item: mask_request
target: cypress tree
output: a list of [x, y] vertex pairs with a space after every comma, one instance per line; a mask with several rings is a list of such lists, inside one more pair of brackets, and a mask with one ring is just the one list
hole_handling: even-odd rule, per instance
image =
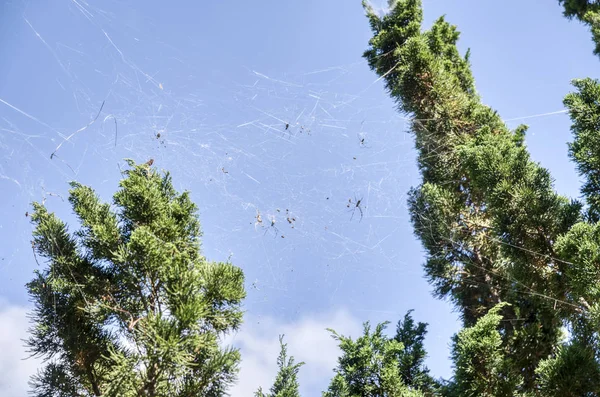
[[342, 354], [339, 358], [335, 374], [327, 391], [323, 393], [323, 397], [418, 397], [423, 395], [420, 391], [409, 388], [403, 381], [400, 371], [399, 360], [404, 349], [402, 343], [392, 338], [388, 338], [384, 333], [387, 323], [378, 324], [372, 332], [368, 321], [363, 328], [363, 334], [355, 340], [339, 334], [332, 330], [332, 336], [338, 341]]
[[[397, 102], [399, 111], [412, 117], [411, 131], [414, 135], [422, 183], [410, 192], [409, 204], [413, 228], [427, 251], [425, 272], [438, 297], [451, 299], [461, 315], [465, 329], [455, 338], [453, 358], [456, 366], [455, 378], [445, 390], [452, 395], [452, 390], [466, 395], [598, 395], [597, 374], [599, 350], [600, 300], [597, 287], [600, 274], [599, 190], [600, 186], [600, 87], [597, 81], [587, 79], [574, 81], [576, 91], [564, 99], [573, 120], [574, 141], [570, 146], [570, 154], [584, 179], [582, 203], [556, 194], [549, 172], [531, 159], [525, 144], [526, 125], [510, 130], [495, 111], [482, 103], [476, 91], [469, 63], [469, 51], [461, 56], [456, 46], [459, 35], [457, 28], [442, 18], [437, 19], [429, 30], [422, 30], [422, 9], [420, 0], [389, 1], [390, 11], [381, 17], [364, 1], [373, 36], [364, 55], [372, 69], [382, 78], [391, 97]], [[590, 23], [596, 41], [595, 20], [599, 6], [593, 1], [562, 1], [567, 16], [574, 16]], [[502, 382], [490, 388], [479, 388], [473, 379], [489, 379], [492, 373], [501, 374]], [[471, 359], [475, 352], [481, 353], [481, 365], [475, 365]], [[571, 330], [571, 338], [564, 339], [563, 325]], [[576, 372], [571, 383], [560, 378]], [[578, 365], [585, 365], [586, 371], [577, 372]]]
[[429, 374], [429, 370], [425, 365], [425, 361], [427, 354], [424, 345], [424, 340], [427, 333], [427, 328], [428, 324], [420, 322], [416, 324], [411, 314], [412, 310], [405, 314], [403, 319], [398, 322], [396, 332], [394, 339], [402, 344], [403, 350], [399, 355], [398, 362], [400, 375], [404, 384], [410, 388], [421, 391], [427, 396], [434, 395], [439, 387], [438, 382]]
[[275, 381], [268, 394], [264, 393], [261, 388], [255, 393], [255, 397], [300, 397], [299, 386], [297, 378], [300, 368], [305, 364], [302, 362], [296, 364], [293, 356], [288, 358], [287, 353], [287, 344], [283, 344], [283, 335], [279, 337], [280, 347], [280, 354], [277, 360], [278, 368], [278, 372]]
[[571, 19], [575, 18], [589, 27], [592, 34], [592, 39], [595, 43], [594, 54], [600, 56], [600, 3], [596, 0], [559, 0], [559, 2], [564, 8], [564, 14], [567, 18]]
[[514, 368], [507, 357], [502, 336], [498, 330], [503, 316], [499, 314], [504, 304], [499, 304], [493, 308], [485, 315], [479, 319], [475, 325], [462, 329], [453, 339], [452, 357], [455, 368], [455, 380], [448, 390], [447, 396], [478, 397], [512, 397], [517, 395], [516, 390], [522, 380], [518, 372], [515, 373]]

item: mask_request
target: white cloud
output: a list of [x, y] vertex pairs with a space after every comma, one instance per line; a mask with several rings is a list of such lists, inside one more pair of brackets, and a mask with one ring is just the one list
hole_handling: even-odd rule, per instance
[[[340, 334], [356, 336], [361, 330], [361, 323], [344, 310], [339, 310], [332, 312], [306, 316], [287, 322], [268, 317], [260, 317], [246, 314], [245, 323], [241, 331], [229, 337], [226, 343], [239, 347], [243, 356], [239, 381], [230, 391], [233, 397], [251, 397], [260, 385], [266, 390], [270, 388], [276, 375], [277, 369], [276, 360], [280, 350], [278, 336], [284, 334], [289, 354], [294, 356], [297, 362], [303, 361], [307, 364], [301, 368], [299, 377], [302, 395], [319, 395], [321, 390], [325, 390], [332, 376], [339, 352], [336, 342], [325, 328], [333, 328]], [[26, 307], [11, 305], [0, 300], [0, 397], [19, 397], [26, 396], [29, 389], [28, 382], [31, 375], [35, 373], [41, 364], [40, 360], [29, 357], [23, 342], [30, 324], [26, 314], [30, 309]]]
[[283, 322], [270, 318], [246, 315], [244, 327], [238, 334], [233, 336], [225, 342], [241, 348], [242, 360], [241, 370], [238, 383], [230, 390], [231, 396], [236, 397], [252, 396], [260, 385], [266, 391], [272, 385], [277, 371], [276, 360], [280, 350], [278, 336], [284, 334], [289, 354], [294, 356], [297, 362], [303, 361], [306, 363], [300, 370], [299, 378], [302, 395], [319, 395], [321, 391], [325, 390], [333, 374], [333, 369], [336, 365], [339, 350], [336, 342], [325, 328], [333, 328], [340, 334], [356, 336], [362, 329], [361, 322], [354, 318], [347, 311], [340, 310], [333, 312], [307, 316], [288, 322]]
[[26, 337], [29, 324], [27, 317], [28, 308], [20, 306], [10, 305], [0, 301], [0, 396], [7, 397], [22, 397], [27, 395], [29, 377], [36, 372], [39, 365], [39, 360], [31, 358], [26, 360], [28, 356], [22, 340]]
[[368, 1], [368, 3], [372, 8], [375, 12], [375, 13], [381, 17], [389, 13], [390, 9], [392, 9], [394, 6], [396, 2], [395, 0], [391, 2], [386, 0], [387, 1], [381, 0], [370, 0], [372, 1]]

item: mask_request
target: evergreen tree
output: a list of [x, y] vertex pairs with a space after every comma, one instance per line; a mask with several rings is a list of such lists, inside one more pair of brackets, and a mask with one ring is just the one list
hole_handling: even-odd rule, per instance
[[410, 388], [422, 391], [426, 395], [430, 395], [434, 394], [439, 386], [437, 382], [430, 376], [429, 370], [424, 364], [427, 354], [424, 345], [424, 340], [427, 333], [427, 324], [420, 322], [416, 325], [411, 315], [412, 309], [404, 315], [404, 319], [399, 321], [397, 327], [396, 334], [394, 339], [403, 345], [403, 349], [399, 356], [399, 367], [400, 375], [404, 384]]
[[264, 394], [261, 387], [255, 394], [255, 397], [300, 397], [299, 388], [299, 384], [297, 378], [298, 373], [300, 369], [304, 364], [303, 362], [295, 363], [294, 356], [287, 358], [287, 344], [283, 344], [283, 335], [279, 338], [281, 349], [277, 361], [279, 369], [275, 381], [268, 394]]
[[600, 56], [600, 3], [596, 0], [559, 0], [559, 4], [563, 5], [564, 9], [564, 15], [570, 19], [575, 18], [587, 25], [590, 29], [592, 34], [592, 38], [595, 43], [594, 55], [595, 54]]
[[521, 380], [518, 373], [514, 373], [504, 350], [502, 337], [498, 330], [502, 317], [499, 313], [504, 304], [499, 304], [478, 320], [476, 324], [460, 331], [453, 339], [452, 357], [455, 368], [455, 383], [451, 386], [449, 395], [459, 397], [512, 397], [517, 395], [516, 390]]
[[600, 396], [600, 365], [598, 361], [598, 336], [596, 332], [584, 324], [579, 324], [567, 342], [561, 343], [556, 349], [553, 355], [541, 362], [537, 370], [539, 377], [539, 395], [546, 396], [577, 397], [582, 396]]
[[580, 304], [580, 309], [567, 314], [567, 319], [572, 334], [568, 341], [558, 345], [552, 356], [542, 362], [537, 371], [541, 378], [541, 387], [548, 395], [577, 396], [600, 395], [600, 334], [600, 288], [598, 287], [600, 278], [600, 104], [600, 82], [590, 79], [581, 79], [572, 81], [576, 91], [566, 96], [564, 103], [568, 109], [573, 123], [571, 128], [575, 139], [569, 145], [569, 153], [584, 181], [581, 192], [585, 202], [584, 216], [569, 231], [558, 238], [555, 245], [557, 254], [570, 265], [565, 267], [562, 277], [566, 292], [565, 298], [574, 304]]
[[191, 200], [188, 192], [178, 193], [174, 190], [169, 173], [161, 174], [147, 164], [138, 165], [129, 160], [129, 166], [111, 205], [102, 202], [91, 188], [72, 182], [69, 199], [82, 228], [71, 234], [66, 224], [39, 203], [33, 203], [33, 246], [37, 255], [48, 261], [27, 287], [35, 305], [31, 335], [27, 343], [32, 353], [46, 360], [45, 366], [31, 381], [33, 395], [41, 397], [104, 396], [124, 397], [193, 396], [222, 396], [235, 378], [240, 357], [238, 351], [221, 347], [220, 336], [239, 327], [242, 321], [241, 303], [245, 295], [242, 270], [229, 263], [208, 262], [200, 253], [200, 228], [196, 206]]
[[323, 392], [323, 397], [416, 397], [424, 395], [418, 391], [409, 389], [403, 382], [398, 363], [404, 348], [401, 342], [387, 337], [383, 334], [387, 323], [378, 324], [372, 333], [369, 323], [365, 323], [363, 334], [354, 341], [350, 338], [342, 336], [331, 330], [334, 338], [338, 341], [342, 354], [339, 358], [335, 373], [327, 392]]
[[[600, 297], [597, 286], [600, 279], [600, 234], [599, 230], [600, 206], [600, 90], [598, 82], [589, 79], [575, 81], [576, 91], [564, 100], [573, 120], [574, 141], [570, 146], [570, 153], [585, 180], [582, 203], [556, 194], [550, 172], [531, 160], [525, 144], [526, 125], [509, 130], [495, 111], [484, 105], [476, 92], [469, 64], [469, 51], [463, 57], [456, 48], [459, 32], [443, 18], [437, 19], [429, 30], [423, 32], [421, 0], [389, 0], [389, 13], [381, 17], [364, 1], [373, 34], [369, 48], [364, 55], [370, 66], [383, 80], [392, 98], [396, 100], [400, 111], [414, 117], [411, 129], [414, 134], [422, 183], [411, 191], [409, 202], [413, 227], [428, 253], [424, 268], [437, 296], [451, 299], [461, 313], [465, 329], [455, 340], [454, 359], [457, 366], [455, 377], [446, 391], [458, 390], [460, 395], [537, 395], [544, 390], [552, 395], [599, 395], [596, 374], [600, 352], [597, 332], [600, 328]], [[599, 7], [596, 1], [562, 1], [567, 16], [575, 16], [591, 24], [594, 35]], [[502, 382], [486, 388], [474, 379], [485, 380], [494, 373], [501, 374]], [[584, 364], [587, 369], [569, 383], [559, 379]], [[562, 340], [564, 324], [572, 331], [572, 338], [566, 342]], [[470, 357], [481, 351], [480, 363], [476, 365]], [[572, 394], [563, 394], [569, 386]]]

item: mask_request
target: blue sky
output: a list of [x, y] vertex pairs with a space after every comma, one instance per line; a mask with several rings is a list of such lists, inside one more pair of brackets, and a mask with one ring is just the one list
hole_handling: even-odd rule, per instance
[[[0, 395], [22, 395], [27, 375], [38, 363], [21, 361], [20, 338], [25, 337], [27, 301], [24, 285], [36, 267], [29, 242], [32, 229], [25, 215], [31, 201], [45, 199], [48, 206], [77, 229], [66, 201], [67, 182], [74, 179], [93, 186], [107, 201], [116, 188], [124, 158], [145, 161], [154, 157], [156, 166], [171, 171], [177, 188], [190, 190], [199, 207], [204, 232], [203, 251], [212, 260], [230, 259], [247, 273], [246, 326], [232, 341], [243, 349], [242, 380], [232, 395], [249, 395], [259, 384], [266, 388], [274, 374], [278, 333], [287, 333], [291, 352], [308, 362], [301, 375], [306, 396], [325, 388], [338, 353], [324, 328], [331, 327], [355, 335], [362, 321], [396, 321], [411, 308], [417, 320], [429, 322], [428, 363], [434, 375], [449, 377], [448, 344], [459, 325], [450, 305], [434, 299], [420, 269], [424, 258], [420, 244], [413, 236], [406, 207], [406, 191], [419, 182], [412, 141], [407, 124], [361, 57], [371, 35], [359, 0], [227, 2], [139, 2], [66, 0], [61, 2], [4, 2], [0, 7], [0, 184], [0, 324], [0, 346], [11, 353], [0, 359]], [[470, 0], [455, 2], [424, 1], [426, 24], [443, 14], [462, 31], [460, 48], [471, 48], [474, 74], [484, 102], [498, 110], [512, 127], [520, 122], [516, 118], [560, 111], [572, 77], [598, 76], [589, 33], [582, 25], [564, 19], [556, 2], [485, 2]], [[534, 158], [550, 169], [560, 192], [576, 197], [580, 181], [567, 157], [566, 143], [570, 138], [568, 117], [563, 113], [529, 118], [527, 142]], [[361, 199], [363, 214], [348, 211], [348, 201]], [[105, 102], [97, 121], [87, 127]]]

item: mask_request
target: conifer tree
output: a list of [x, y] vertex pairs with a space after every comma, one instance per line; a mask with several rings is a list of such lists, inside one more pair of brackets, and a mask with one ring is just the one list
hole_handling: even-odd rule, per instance
[[507, 359], [501, 334], [498, 330], [502, 317], [499, 313], [504, 304], [499, 304], [493, 308], [485, 315], [479, 319], [475, 325], [462, 329], [453, 339], [452, 359], [455, 367], [455, 381], [451, 388], [450, 396], [475, 397], [512, 397], [518, 395], [516, 391], [522, 381], [518, 372], [514, 373], [514, 368]]
[[600, 279], [600, 120], [600, 82], [588, 78], [574, 80], [573, 84], [576, 90], [565, 97], [564, 104], [568, 109], [572, 122], [573, 142], [569, 144], [569, 153], [583, 179], [581, 191], [585, 204], [582, 219], [557, 239], [555, 246], [556, 252], [564, 262], [569, 264], [561, 275], [565, 291], [565, 299], [581, 307], [577, 310], [565, 313], [565, 320], [569, 325], [571, 335], [569, 339], [559, 344], [551, 356], [541, 362], [537, 372], [540, 377], [540, 388], [548, 395], [575, 396], [600, 395], [600, 291], [598, 287]]
[[[456, 48], [459, 32], [443, 18], [437, 19], [429, 30], [422, 31], [422, 9], [420, 0], [389, 0], [389, 13], [381, 17], [364, 1], [373, 34], [369, 48], [364, 55], [370, 66], [382, 79], [400, 111], [411, 116], [422, 183], [411, 191], [409, 202], [413, 226], [427, 253], [425, 272], [438, 297], [451, 299], [461, 314], [465, 328], [455, 341], [454, 358], [457, 365], [454, 381], [446, 389], [474, 395], [539, 395], [543, 389], [552, 395], [598, 395], [597, 369], [599, 356], [600, 297], [597, 286], [600, 279], [599, 195], [600, 183], [600, 90], [597, 82], [589, 79], [575, 81], [576, 92], [564, 99], [573, 120], [574, 141], [570, 146], [570, 153], [585, 180], [582, 203], [556, 194], [549, 172], [531, 159], [525, 144], [526, 125], [509, 130], [495, 111], [482, 103], [475, 89], [467, 52], [463, 57]], [[563, 1], [566, 15], [575, 16], [591, 24], [596, 41], [595, 25], [598, 11], [597, 1]], [[506, 382], [491, 389], [480, 388], [467, 380], [479, 376], [484, 380], [491, 373], [500, 373]], [[468, 360], [473, 348], [485, 352], [481, 368]], [[565, 374], [577, 372], [577, 365], [587, 365], [570, 383], [559, 380]], [[566, 341], [562, 339], [564, 324], [572, 331], [572, 338]], [[575, 392], [565, 394], [566, 386]], [[469, 383], [474, 389], [463, 387]]]
[[[363, 2], [374, 35], [364, 55], [372, 69], [380, 75], [400, 111], [413, 117], [413, 130], [423, 183], [411, 191], [409, 201], [412, 223], [428, 254], [424, 268], [437, 296], [451, 299], [461, 313], [464, 327], [453, 339], [452, 356], [455, 372], [450, 381], [436, 381], [424, 365], [426, 324], [415, 324], [409, 312], [398, 324], [396, 336], [390, 339], [383, 334], [386, 324], [379, 324], [372, 333], [367, 322], [362, 336], [355, 340], [333, 333], [342, 351], [335, 374], [324, 397], [393, 396], [481, 396], [485, 397], [534, 396], [600, 396], [600, 165], [600, 82], [588, 78], [573, 81], [576, 90], [564, 99], [573, 123], [573, 139], [568, 151], [584, 180], [581, 203], [556, 194], [549, 172], [531, 159], [525, 144], [526, 125], [509, 130], [495, 111], [482, 103], [476, 91], [469, 63], [469, 51], [462, 57], [456, 47], [460, 33], [442, 17], [428, 30], [423, 32], [421, 0], [389, 0], [390, 11], [380, 18], [367, 2]], [[600, 7], [596, 2], [560, 0], [568, 17], [575, 17], [589, 24], [600, 56]], [[564, 326], [571, 332], [565, 338]]]
[[404, 348], [402, 343], [392, 338], [388, 338], [384, 333], [387, 323], [378, 324], [372, 332], [369, 323], [365, 323], [363, 329], [363, 335], [355, 340], [341, 335], [331, 330], [333, 337], [338, 341], [342, 354], [339, 358], [335, 374], [327, 391], [323, 393], [323, 397], [413, 397], [424, 396], [421, 392], [411, 389], [404, 384], [400, 372], [399, 360]]
[[71, 234], [67, 225], [40, 203], [33, 203], [33, 246], [38, 257], [47, 261], [27, 287], [36, 307], [32, 314], [33, 324], [27, 345], [33, 354], [45, 359], [45, 365], [31, 380], [32, 394], [39, 397], [108, 396], [121, 397], [222, 396], [235, 379], [240, 358], [237, 350], [221, 347], [220, 339], [225, 333], [237, 329], [242, 321], [241, 303], [245, 295], [242, 270], [229, 263], [209, 262], [200, 252], [200, 226], [195, 205], [188, 192], [176, 193], [168, 173], [162, 174], [148, 164], [138, 165], [129, 160], [130, 167], [113, 198], [113, 205], [103, 203], [91, 188], [72, 182], [69, 200], [82, 228]]
[[595, 44], [594, 54], [600, 56], [600, 3], [596, 0], [559, 0], [559, 2], [564, 8], [564, 15], [570, 19], [575, 18], [589, 27], [592, 34], [592, 38]]
[[255, 397], [300, 397], [299, 386], [297, 378], [300, 368], [305, 364], [302, 362], [296, 364], [293, 356], [288, 358], [287, 353], [287, 344], [283, 344], [283, 335], [279, 338], [280, 346], [280, 354], [277, 360], [278, 367], [279, 369], [275, 381], [268, 394], [264, 394], [261, 387], [255, 394]]
[[427, 333], [427, 324], [420, 322], [416, 325], [411, 315], [412, 309], [398, 323], [394, 339], [402, 344], [403, 348], [398, 360], [400, 375], [404, 384], [408, 387], [423, 392], [425, 396], [433, 395], [439, 387], [438, 382], [433, 379], [424, 363], [427, 355], [424, 345], [424, 340]]

